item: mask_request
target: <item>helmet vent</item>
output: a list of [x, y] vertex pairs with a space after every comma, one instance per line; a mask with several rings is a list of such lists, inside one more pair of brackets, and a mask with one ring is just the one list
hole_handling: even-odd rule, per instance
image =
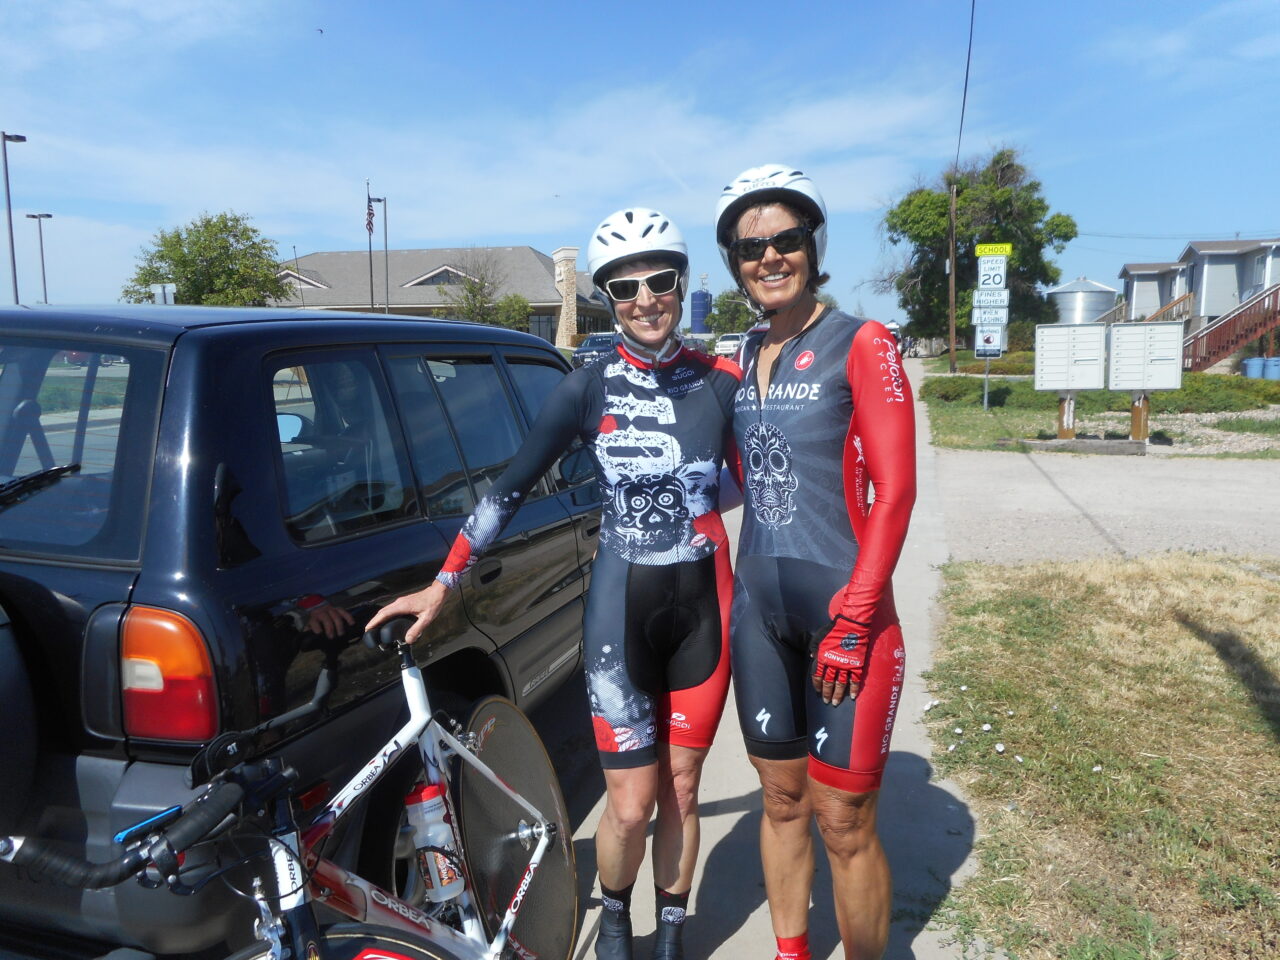
[[632, 210], [628, 210], [624, 214], [629, 223], [634, 222], [634, 213]]
[[625, 242], [626, 238], [623, 234], [619, 233], [616, 231], [612, 231], [610, 235], [616, 238], [621, 241]]
[[646, 238], [653, 229], [653, 225], [651, 224], [644, 228], [644, 229], [641, 233], [641, 238]]

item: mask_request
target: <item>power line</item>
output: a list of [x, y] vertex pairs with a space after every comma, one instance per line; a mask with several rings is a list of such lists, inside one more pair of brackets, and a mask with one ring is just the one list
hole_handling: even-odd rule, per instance
[[959, 128], [957, 138], [957, 146], [953, 169], [957, 169], [961, 146], [961, 140], [967, 103], [967, 90], [969, 81], [976, 6], [976, 0], [971, 0], [971, 12], [969, 30], [968, 46], [966, 56], [966, 65], [963, 89]]
[[1078, 232], [1077, 236], [1086, 237], [1116, 239], [1157, 240], [1182, 240], [1186, 241], [1190, 238], [1201, 240], [1224, 240], [1270, 238], [1280, 237], [1280, 230], [1241, 230], [1224, 233], [1189, 231], [1173, 234], [1158, 235], [1091, 232]]

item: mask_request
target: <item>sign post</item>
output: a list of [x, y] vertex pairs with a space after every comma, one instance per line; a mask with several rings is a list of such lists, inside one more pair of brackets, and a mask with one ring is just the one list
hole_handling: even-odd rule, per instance
[[1006, 287], [1008, 260], [1012, 253], [1012, 243], [988, 243], [975, 245], [975, 254], [978, 258], [978, 289], [974, 292], [971, 319], [974, 330], [974, 344], [975, 358], [984, 359], [983, 410], [988, 410], [990, 362], [993, 357], [998, 359], [1007, 347], [1007, 335], [1009, 292]]

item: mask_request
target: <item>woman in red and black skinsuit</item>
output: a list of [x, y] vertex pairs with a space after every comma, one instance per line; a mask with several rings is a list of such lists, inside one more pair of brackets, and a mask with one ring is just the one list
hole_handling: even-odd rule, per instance
[[736, 567], [731, 649], [736, 699], [747, 750], [763, 786], [762, 858], [773, 926], [782, 960], [808, 960], [807, 917], [814, 860], [809, 822], [816, 817], [832, 868], [837, 918], [847, 958], [879, 958], [887, 942], [891, 896], [889, 868], [876, 832], [876, 805], [905, 672], [905, 651], [889, 581], [904, 541], [915, 494], [914, 407], [895, 338], [882, 324], [830, 309], [817, 299], [826, 235], [826, 208], [812, 180], [794, 168], [773, 164], [747, 170], [725, 188], [716, 212], [717, 240], [732, 275], [770, 327], [747, 338], [738, 357], [744, 376], [735, 401], [734, 426], [744, 477], [743, 524]]

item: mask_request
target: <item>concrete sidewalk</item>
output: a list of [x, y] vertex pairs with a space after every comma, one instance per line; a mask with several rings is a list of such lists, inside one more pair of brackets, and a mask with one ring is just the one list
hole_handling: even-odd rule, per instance
[[[908, 649], [908, 671], [879, 809], [880, 832], [894, 874], [894, 920], [885, 960], [961, 960], [960, 948], [946, 945], [947, 933], [925, 928], [950, 887], [965, 875], [976, 828], [956, 787], [932, 776], [930, 741], [921, 721], [928, 698], [921, 675], [932, 663], [934, 600], [941, 582], [937, 567], [948, 558], [933, 449], [929, 444], [925, 405], [917, 403], [919, 493], [908, 538], [894, 578], [895, 595]], [[708, 957], [771, 960], [775, 950], [759, 859], [758, 834], [761, 805], [758, 780], [744, 753], [732, 697], [705, 769], [701, 794], [702, 848], [685, 935], [686, 955], [691, 960]], [[592, 957], [600, 907], [592, 840], [603, 806], [602, 797], [574, 834], [585, 910], [577, 957]], [[810, 922], [812, 956], [841, 960], [843, 953], [831, 903], [831, 875], [824, 856], [819, 852]], [[636, 958], [647, 958], [651, 949], [654, 910], [651, 872], [647, 860], [634, 889], [632, 910], [637, 937]], [[919, 384], [922, 372], [919, 360], [906, 361], [911, 383]], [[725, 515], [735, 543], [741, 510]]]

